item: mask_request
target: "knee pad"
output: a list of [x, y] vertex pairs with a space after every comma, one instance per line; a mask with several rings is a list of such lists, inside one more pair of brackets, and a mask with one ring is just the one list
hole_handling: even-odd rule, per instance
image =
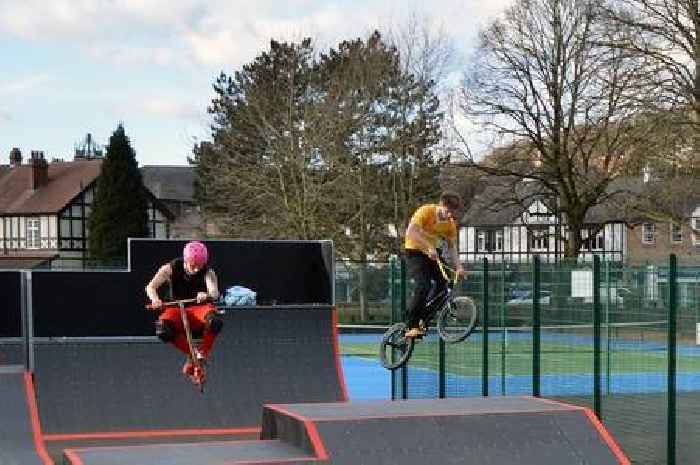
[[218, 334], [222, 330], [223, 326], [223, 319], [219, 316], [214, 313], [209, 313], [206, 318], [206, 326], [208, 330], [214, 334]]
[[175, 338], [175, 331], [171, 322], [166, 320], [157, 320], [155, 323], [155, 333], [158, 338], [162, 341], [167, 343], [172, 342]]

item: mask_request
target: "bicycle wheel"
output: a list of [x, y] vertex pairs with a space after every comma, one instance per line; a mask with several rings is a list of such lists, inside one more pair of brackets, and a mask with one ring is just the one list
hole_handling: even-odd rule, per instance
[[437, 318], [437, 329], [440, 336], [446, 343], [454, 343], [464, 341], [471, 333], [475, 327], [477, 319], [477, 312], [476, 307], [472, 299], [466, 296], [461, 296], [450, 300], [439, 312]]
[[413, 338], [405, 338], [405, 332], [407, 328], [406, 323], [396, 323], [389, 328], [383, 335], [380, 346], [380, 361], [383, 367], [390, 370], [396, 369], [402, 366], [407, 362], [411, 355], [414, 347], [415, 342]]

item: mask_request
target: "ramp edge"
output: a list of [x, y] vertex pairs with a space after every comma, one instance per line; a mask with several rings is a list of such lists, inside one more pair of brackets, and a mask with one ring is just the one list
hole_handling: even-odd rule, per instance
[[25, 388], [25, 394], [31, 422], [32, 426], [32, 432], [35, 449], [40, 458], [45, 465], [54, 465], [53, 459], [51, 459], [45, 446], [41, 431], [41, 425], [38, 413], [38, 409], [36, 401], [36, 395], [34, 390], [32, 373], [26, 372], [23, 373]]

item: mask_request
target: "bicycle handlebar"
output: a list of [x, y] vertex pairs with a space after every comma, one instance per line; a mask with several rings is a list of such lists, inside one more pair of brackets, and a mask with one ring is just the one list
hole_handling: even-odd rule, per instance
[[[160, 306], [155, 306], [152, 304], [147, 304], [145, 309], [155, 310], [171, 306], [175, 306], [187, 304], [192, 303], [197, 303], [197, 299], [185, 299], [181, 300], [177, 300], [168, 302], [162, 302]], [[211, 302], [211, 299], [208, 299], [201, 303]]]

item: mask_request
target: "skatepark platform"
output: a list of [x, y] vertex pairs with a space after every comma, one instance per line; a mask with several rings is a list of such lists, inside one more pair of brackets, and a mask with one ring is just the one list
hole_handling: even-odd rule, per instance
[[65, 451], [65, 462], [73, 465], [174, 465], [297, 464], [326, 463], [336, 465], [423, 465], [430, 463], [445, 465], [629, 465], [629, 461], [609, 434], [588, 409], [543, 399], [526, 397], [495, 397], [456, 399], [348, 402], [306, 404], [266, 405], [263, 412], [263, 424], [260, 441], [228, 442], [201, 444], [107, 448], [86, 448]]
[[16, 465], [52, 464], [51, 457], [59, 464], [64, 448], [86, 446], [114, 446], [156, 443], [181, 443], [258, 438], [261, 430], [261, 413], [264, 403], [345, 401], [347, 396], [338, 354], [335, 309], [326, 305], [306, 306], [300, 305], [232, 309], [224, 314], [224, 329], [217, 340], [208, 363], [209, 376], [203, 395], [180, 371], [186, 356], [153, 337], [63, 338], [34, 338], [30, 347], [35, 369], [32, 374], [24, 373], [24, 367], [0, 367], [0, 390], [3, 419], [0, 423], [0, 463]]

